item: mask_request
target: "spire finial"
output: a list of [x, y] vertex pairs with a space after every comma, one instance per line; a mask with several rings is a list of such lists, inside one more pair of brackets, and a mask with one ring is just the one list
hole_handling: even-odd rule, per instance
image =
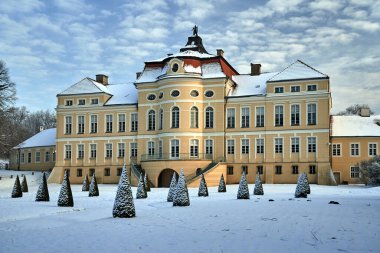
[[198, 36], [198, 28], [196, 24], [192, 29], [193, 33], [194, 36]]

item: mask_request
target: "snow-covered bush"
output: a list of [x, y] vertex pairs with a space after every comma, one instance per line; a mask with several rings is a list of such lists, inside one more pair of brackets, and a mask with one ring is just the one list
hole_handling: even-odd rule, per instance
[[92, 177], [91, 183], [89, 189], [89, 197], [99, 196], [99, 191], [96, 179], [95, 172]]
[[262, 184], [259, 172], [257, 172], [255, 184], [254, 189], [254, 193], [252, 194], [257, 195], [264, 195], [263, 187]]
[[367, 161], [364, 161], [360, 162], [359, 166], [360, 170], [360, 177], [363, 182], [367, 185], [372, 186], [380, 186], [380, 156], [376, 156]]
[[303, 172], [301, 175], [300, 173], [297, 183], [297, 185], [295, 193], [295, 198], [307, 198], [307, 186], [304, 179], [305, 175]]
[[145, 189], [145, 185], [144, 180], [143, 173], [141, 173], [140, 176], [138, 185], [136, 195], [136, 199], [148, 198], [147, 197], [147, 193]]
[[23, 177], [23, 179], [21, 184], [21, 188], [22, 192], [28, 192], [28, 186], [25, 174]]
[[207, 184], [204, 177], [204, 175], [203, 173], [200, 181], [200, 183], [198, 192], [198, 196], [201, 197], [201, 196], [203, 197], [207, 197], [208, 195], [208, 191]]
[[131, 218], [136, 216], [131, 187], [129, 181], [126, 167], [124, 164], [122, 171], [121, 177], [120, 178], [113, 208], [113, 217], [126, 218]]
[[175, 193], [177, 182], [176, 176], [176, 172], [173, 172], [173, 176], [171, 181], [169, 190], [167, 198], [167, 202], [173, 202], [173, 200]]
[[48, 201], [50, 200], [49, 195], [48, 187], [46, 177], [45, 171], [42, 176], [42, 179], [37, 192], [36, 197], [36, 201]]
[[89, 183], [88, 176], [86, 173], [86, 175], [83, 182], [82, 187], [82, 191], [89, 191]]
[[218, 192], [226, 192], [226, 185], [225, 183], [223, 174], [222, 173], [220, 180], [218, 188]]
[[64, 177], [61, 187], [58, 200], [58, 206], [65, 207], [73, 207], [74, 205], [74, 203], [71, 188], [68, 174], [68, 170], [65, 170]]
[[246, 178], [246, 175], [244, 171], [241, 177], [241, 178], [237, 195], [237, 199], [250, 199], [249, 190]]
[[311, 193], [310, 186], [308, 180], [307, 172], [306, 174], [304, 171], [304, 182], [306, 189], [306, 193], [309, 194]]
[[146, 172], [144, 172], [144, 180], [145, 190], [148, 192], [150, 192], [151, 189], [150, 188], [149, 180], [148, 176]]
[[178, 181], [176, 187], [175, 194], [173, 200], [173, 206], [188, 206], [190, 205], [190, 201], [187, 187], [184, 175], [183, 169], [181, 169], [181, 170]]
[[15, 181], [11, 197], [14, 198], [18, 198], [23, 196], [21, 186], [18, 175], [17, 174]]

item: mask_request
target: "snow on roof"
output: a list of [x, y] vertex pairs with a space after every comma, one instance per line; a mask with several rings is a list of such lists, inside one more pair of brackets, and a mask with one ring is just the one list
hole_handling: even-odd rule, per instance
[[222, 70], [221, 66], [219, 62], [214, 62], [212, 63], [202, 64], [202, 77], [205, 78], [211, 78], [224, 77], [226, 76]]
[[268, 79], [277, 74], [277, 72], [274, 72], [270, 73], [263, 73], [259, 75], [254, 75], [252, 76], [248, 74], [246, 75], [236, 75], [232, 76], [232, 80], [237, 84], [235, 89], [228, 95], [231, 96], [242, 96], [257, 95], [261, 95], [266, 94], [266, 83]]
[[297, 59], [297, 61], [293, 63], [287, 67], [282, 71], [268, 80], [268, 82], [283, 81], [290, 80], [305, 79], [324, 78], [328, 78], [328, 76], [322, 73], [301, 61]]
[[187, 50], [185, 51], [170, 55], [166, 57], [150, 61], [148, 62], [161, 62], [165, 60], [165, 59], [179, 57], [189, 57], [204, 58], [202, 59], [208, 58], [212, 58], [217, 56], [211, 54], [203, 53], [196, 51], [191, 50]]
[[167, 66], [165, 64], [165, 67], [148, 67], [144, 69], [144, 70], [136, 82], [138, 83], [149, 82], [153, 82], [157, 80], [157, 77], [161, 76], [161, 75], [166, 73]]
[[331, 135], [336, 137], [341, 136], [380, 136], [380, 125], [376, 124], [376, 120], [380, 122], [380, 115], [365, 117], [355, 115], [353, 116], [332, 116], [332, 131]]
[[109, 91], [112, 96], [106, 103], [106, 105], [112, 105], [129, 104], [133, 104], [137, 103], [138, 97], [138, 93], [136, 87], [132, 84], [119, 84], [117, 85], [108, 85], [107, 87]]
[[56, 128], [51, 128], [42, 131], [38, 133], [21, 143], [15, 147], [13, 148], [20, 148], [18, 147], [25, 148], [38, 147], [51, 146], [55, 146], [56, 144]]
[[184, 68], [185, 72], [190, 73], [196, 73], [201, 74], [202, 70], [201, 71], [201, 66], [195, 67], [193, 65], [189, 64], [188, 65], [184, 65]]
[[110, 93], [106, 86], [93, 80], [93, 79], [87, 77], [74, 84], [62, 92], [57, 95], [69, 95], [82, 94], [103, 93]]

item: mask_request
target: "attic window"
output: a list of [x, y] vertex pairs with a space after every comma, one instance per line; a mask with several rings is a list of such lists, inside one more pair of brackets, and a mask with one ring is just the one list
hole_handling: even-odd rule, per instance
[[152, 94], [149, 94], [147, 98], [149, 99], [147, 100], [151, 100], [151, 101], [156, 99], [156, 95]]
[[181, 93], [177, 90], [173, 90], [175, 91], [172, 91], [171, 96], [174, 97], [178, 97], [180, 94]]
[[91, 100], [91, 104], [94, 104], [92, 105], [97, 104], [98, 104], [98, 99], [96, 98], [92, 99]]
[[179, 65], [176, 63], [175, 62], [172, 66], [172, 70], [173, 72], [177, 72], [179, 68]]
[[196, 97], [199, 96], [199, 92], [196, 90], [192, 90], [190, 94], [192, 97]]
[[72, 106], [73, 104], [73, 100], [66, 100], [66, 101], [65, 105], [68, 106]]
[[317, 89], [317, 85], [313, 84], [314, 85], [308, 85], [307, 87], [307, 91], [316, 91]]
[[208, 97], [212, 97], [214, 94], [215, 93], [211, 90], [209, 90], [205, 92], [205, 96]]
[[78, 105], [85, 105], [85, 99], [79, 99], [78, 101]]

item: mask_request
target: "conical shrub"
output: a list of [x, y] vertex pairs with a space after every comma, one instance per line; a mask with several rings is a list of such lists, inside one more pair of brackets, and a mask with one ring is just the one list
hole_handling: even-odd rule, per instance
[[121, 177], [120, 178], [113, 208], [113, 217], [126, 218], [131, 218], [136, 216], [131, 187], [129, 181], [126, 167], [124, 164], [122, 171]]
[[28, 186], [25, 174], [23, 177], [23, 179], [21, 184], [21, 188], [22, 192], [28, 192]]
[[190, 205], [190, 201], [187, 187], [184, 175], [183, 169], [182, 168], [180, 174], [176, 187], [175, 194], [173, 200], [173, 206], [188, 206]]
[[308, 181], [308, 177], [306, 173], [304, 173], [304, 183], [306, 186], [306, 193], [309, 194], [311, 193], [310, 186]]
[[99, 191], [96, 179], [95, 172], [92, 177], [91, 182], [89, 189], [89, 197], [99, 196]]
[[82, 191], [89, 191], [89, 186], [90, 184], [88, 179], [88, 175], [86, 173], [86, 175], [83, 182], [82, 187]]
[[14, 198], [18, 198], [23, 196], [21, 186], [18, 175], [17, 174], [15, 181], [14, 186], [13, 188], [11, 197]]
[[208, 191], [207, 184], [204, 177], [204, 174], [202, 174], [202, 178], [201, 178], [198, 192], [198, 196], [201, 197], [208, 197]]
[[59, 195], [58, 202], [58, 206], [65, 207], [73, 207], [74, 205], [74, 203], [71, 188], [69, 179], [68, 170], [65, 170], [64, 177]]
[[218, 188], [218, 192], [226, 192], [226, 186], [223, 174], [222, 173], [220, 180]]
[[141, 172], [138, 185], [136, 195], [136, 199], [148, 198], [147, 197], [147, 193], [145, 189], [144, 178], [142, 173]]
[[151, 189], [150, 188], [149, 179], [147, 174], [145, 171], [144, 176], [144, 180], [145, 190], [148, 192], [150, 192]]
[[305, 183], [304, 177], [304, 173], [302, 173], [301, 175], [300, 173], [298, 180], [296, 189], [295, 194], [295, 198], [307, 198], [307, 187]]
[[173, 200], [175, 193], [177, 181], [176, 176], [176, 172], [173, 172], [173, 176], [171, 181], [169, 190], [167, 198], [167, 202], [173, 202]]
[[262, 184], [259, 172], [258, 172], [256, 176], [256, 179], [254, 189], [254, 193], [252, 194], [257, 195], [264, 195], [263, 187]]
[[241, 177], [241, 178], [237, 195], [237, 199], [250, 199], [249, 190], [246, 178], [246, 175], [244, 171]]
[[50, 200], [49, 195], [48, 187], [45, 173], [43, 173], [41, 182], [38, 189], [36, 196], [36, 201], [48, 201]]

